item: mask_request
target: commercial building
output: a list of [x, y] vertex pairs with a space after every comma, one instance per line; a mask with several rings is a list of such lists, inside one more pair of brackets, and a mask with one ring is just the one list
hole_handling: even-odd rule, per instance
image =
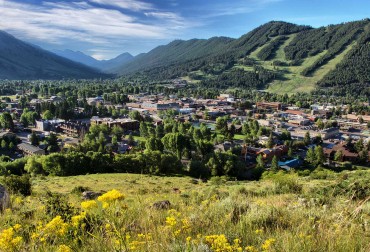
[[114, 126], [120, 126], [122, 129], [127, 130], [138, 130], [140, 125], [139, 121], [125, 118], [123, 119], [102, 118], [96, 117], [94, 117], [90, 120], [91, 124], [92, 125], [96, 124], [98, 125], [102, 125], [100, 124], [106, 125], [110, 128], [112, 128]]

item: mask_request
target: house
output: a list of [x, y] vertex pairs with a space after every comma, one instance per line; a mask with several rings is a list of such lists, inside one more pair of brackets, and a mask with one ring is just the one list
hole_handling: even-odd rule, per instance
[[335, 138], [339, 133], [339, 129], [337, 128], [332, 127], [332, 128], [325, 129], [321, 131], [320, 132], [322, 139], [326, 140], [327, 139]]
[[230, 150], [234, 147], [234, 144], [230, 142], [226, 142], [228, 141], [225, 142], [220, 144], [218, 144], [214, 146], [215, 150], [215, 151], [224, 152]]
[[8, 131], [3, 131], [5, 132], [0, 132], [0, 139], [7, 138], [15, 138], [16, 136], [16, 134]]
[[341, 162], [346, 161], [356, 162], [358, 158], [358, 154], [354, 152], [351, 152], [344, 143], [340, 143], [335, 145], [332, 144], [325, 147], [324, 148], [324, 153], [327, 158], [331, 160], [334, 160], [335, 154], [340, 151], [342, 152], [342, 159], [340, 160]]
[[17, 148], [23, 152], [25, 156], [26, 155], [28, 156], [37, 155], [44, 155], [45, 153], [45, 151], [44, 150], [40, 148], [27, 143], [22, 143], [17, 145]]
[[270, 149], [264, 148], [259, 150], [256, 154], [257, 155], [262, 155], [263, 159], [266, 160], [271, 160], [273, 157], [274, 156], [280, 157], [288, 153], [288, 147], [284, 145], [280, 145]]

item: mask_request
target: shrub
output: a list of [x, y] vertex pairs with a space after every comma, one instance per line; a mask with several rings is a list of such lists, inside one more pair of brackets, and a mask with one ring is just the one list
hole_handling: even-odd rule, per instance
[[310, 178], [315, 179], [328, 179], [333, 178], [335, 177], [335, 173], [333, 171], [326, 169], [323, 168], [319, 166], [319, 167], [314, 170], [310, 175]]
[[71, 193], [79, 195], [84, 192], [87, 191], [91, 190], [90, 189], [89, 187], [79, 186], [74, 187], [71, 191]]
[[221, 185], [226, 183], [228, 179], [226, 176], [214, 176], [213, 178], [212, 176], [208, 182], [213, 185]]
[[75, 211], [74, 207], [71, 205], [63, 195], [56, 193], [52, 193], [48, 191], [46, 194], [47, 195], [45, 203], [45, 208], [46, 214], [52, 218], [54, 218], [57, 216], [61, 216], [63, 220], [69, 220], [73, 215]]
[[25, 196], [31, 195], [32, 190], [31, 185], [30, 176], [28, 175], [16, 176], [18, 175], [9, 175], [11, 176], [6, 176], [3, 180], [6, 188], [12, 193], [17, 193], [21, 194]]
[[281, 171], [277, 173], [264, 173], [263, 176], [264, 179], [268, 179], [273, 181], [275, 185], [275, 192], [278, 193], [301, 193], [302, 191], [302, 186], [298, 181], [298, 177], [296, 174], [292, 173], [286, 173], [282, 171]]

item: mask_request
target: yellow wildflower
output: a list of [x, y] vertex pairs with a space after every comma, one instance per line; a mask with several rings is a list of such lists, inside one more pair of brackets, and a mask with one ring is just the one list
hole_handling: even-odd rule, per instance
[[66, 245], [63, 244], [59, 246], [57, 252], [72, 252], [73, 250], [69, 247]]
[[103, 206], [102, 204], [103, 209], [105, 209], [110, 205], [106, 202], [103, 202]]
[[175, 226], [177, 223], [176, 218], [171, 216], [172, 217], [166, 217], [166, 225], [169, 226]]
[[94, 200], [91, 200], [87, 201], [81, 202], [81, 207], [86, 210], [89, 210], [97, 207], [98, 206], [96, 201]]
[[56, 217], [46, 224], [44, 229], [43, 230], [45, 236], [53, 236], [57, 235], [62, 236], [66, 234], [67, 233], [68, 225], [69, 224], [65, 223], [61, 217], [62, 216], [56, 216]]
[[79, 215], [74, 216], [71, 218], [71, 222], [73, 227], [78, 228], [82, 223], [86, 216], [86, 213], [82, 212], [84, 213], [82, 213]]
[[[213, 235], [205, 236], [205, 240], [206, 244], [210, 246], [210, 248], [214, 251], [224, 251], [226, 252], [231, 251], [229, 252], [235, 251], [233, 247], [228, 241], [228, 240], [225, 235], [221, 234], [222, 235]], [[236, 251], [238, 251], [237, 249]]]
[[176, 237], [180, 235], [181, 231], [179, 228], [178, 231], [177, 229], [174, 233], [175, 238]]
[[190, 243], [190, 242], [192, 238], [193, 237], [188, 236], [186, 239], [186, 243]]
[[13, 228], [15, 231], [19, 231], [20, 230], [22, 226], [19, 224], [15, 224], [13, 227]]
[[255, 234], [257, 234], [258, 235], [263, 233], [263, 230], [261, 229], [257, 229], [256, 231], [255, 229]]
[[106, 193], [98, 197], [98, 200], [102, 202], [112, 202], [118, 200], [122, 200], [126, 197], [124, 195], [117, 190], [113, 189], [114, 190], [109, 191]]
[[17, 196], [14, 200], [15, 203], [19, 205], [20, 204], [24, 201], [23, 200], [22, 198], [18, 196], [18, 198]]
[[269, 250], [273, 244], [274, 244], [276, 240], [272, 238], [266, 240], [265, 241], [262, 245], [262, 249], [265, 251]]
[[246, 252], [258, 252], [258, 250], [253, 246], [247, 246], [245, 249]]
[[19, 236], [16, 236], [15, 232], [13, 228], [9, 228], [4, 230], [0, 233], [0, 250], [3, 251], [19, 251], [23, 239]]

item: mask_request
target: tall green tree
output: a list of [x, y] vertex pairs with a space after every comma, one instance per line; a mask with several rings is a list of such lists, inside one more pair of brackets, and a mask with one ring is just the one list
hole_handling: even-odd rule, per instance
[[316, 146], [315, 149], [315, 160], [314, 164], [317, 166], [319, 165], [323, 165], [325, 163], [326, 159], [325, 155], [324, 154], [323, 148], [320, 146]]
[[276, 155], [274, 155], [271, 162], [271, 170], [275, 172], [278, 171], [279, 167], [278, 163], [278, 159]]
[[14, 131], [14, 124], [12, 116], [7, 112], [5, 112], [0, 115], [0, 123], [2, 127], [8, 129], [12, 131]]

